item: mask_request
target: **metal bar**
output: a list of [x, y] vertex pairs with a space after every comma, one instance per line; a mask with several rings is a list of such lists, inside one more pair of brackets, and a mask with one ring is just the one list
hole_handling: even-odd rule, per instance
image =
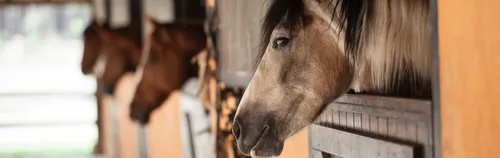
[[119, 158], [120, 156], [119, 135], [119, 106], [114, 99], [111, 99], [111, 106], [108, 107], [110, 107], [112, 124], [113, 140], [113, 153], [111, 154], [113, 158]]
[[195, 152], [196, 150], [194, 144], [195, 144], [194, 139], [193, 131], [192, 130], [190, 117], [189, 113], [186, 112], [185, 115], [184, 114], [186, 120], [188, 132], [189, 146], [190, 144], [192, 158], [196, 158], [196, 152]]
[[438, 20], [438, 11], [437, 0], [430, 0], [430, 12], [432, 27], [431, 40], [432, 62], [432, 73], [431, 77], [432, 89], [432, 133], [433, 145], [432, 152], [434, 158], [442, 158], [441, 139], [441, 114], [440, 83], [439, 60], [439, 53]]
[[142, 125], [138, 125], [138, 131], [139, 143], [138, 141], [139, 157], [142, 158], [147, 158], [149, 157], [148, 148], [149, 141], [148, 132], [148, 128], [146, 126]]

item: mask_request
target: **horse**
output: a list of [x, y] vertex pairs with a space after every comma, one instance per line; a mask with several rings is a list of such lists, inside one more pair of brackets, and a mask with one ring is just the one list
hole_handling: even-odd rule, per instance
[[146, 43], [145, 49], [137, 74], [138, 82], [135, 93], [130, 105], [130, 119], [146, 125], [149, 121], [151, 112], [162, 104], [174, 90], [180, 89], [189, 77], [197, 75], [196, 67], [191, 62], [192, 58], [200, 52], [206, 47], [206, 37], [203, 22], [194, 20], [189, 21], [185, 20], [177, 20], [173, 22], [160, 24], [154, 20], [148, 20], [152, 23], [153, 29]]
[[104, 31], [105, 28], [101, 26], [94, 20], [92, 20], [83, 32], [83, 39], [84, 47], [83, 54], [80, 66], [83, 74], [86, 75], [92, 74], [96, 63], [98, 58], [101, 54], [103, 49], [103, 42], [101, 36], [102, 33], [106, 33]]
[[104, 89], [104, 93], [113, 94], [117, 82], [120, 77], [127, 72], [134, 72], [140, 59], [141, 45], [133, 42], [133, 39], [140, 38], [134, 32], [133, 28], [127, 27], [112, 28], [100, 26], [94, 19], [84, 31], [84, 54], [81, 63], [81, 72], [86, 75], [93, 73], [97, 65], [96, 64], [99, 58], [103, 65], [102, 70], [96, 73], [99, 80], [98, 88]]
[[402, 97], [430, 98], [431, 94], [431, 52], [430, 47], [431, 25], [429, 13], [429, 2], [425, 0], [399, 0], [395, 1], [385, 0], [271, 0], [261, 26], [260, 49], [253, 75], [241, 100], [233, 122], [233, 132], [240, 152], [246, 155], [264, 157], [279, 156], [283, 149], [284, 141], [315, 120], [327, 104], [347, 92], [375, 94]]
[[129, 28], [125, 27], [113, 29], [108, 28], [101, 26], [93, 19], [83, 32], [84, 48], [83, 55], [81, 63], [81, 70], [84, 75], [89, 75], [93, 73], [97, 75], [96, 82], [97, 88], [94, 94], [96, 98], [97, 104], [97, 117], [98, 117], [96, 122], [98, 130], [98, 139], [95, 147], [94, 148], [94, 153], [102, 153], [102, 141], [100, 137], [103, 133], [101, 125], [101, 120], [100, 116], [102, 116], [101, 111], [103, 97], [102, 96], [106, 93], [112, 92], [109, 87], [107, 90], [104, 85], [100, 76], [102, 76], [102, 70], [99, 71], [97, 68], [99, 64], [106, 63], [107, 50], [109, 48], [114, 48], [113, 43], [109, 43], [114, 39], [109, 39], [113, 37], [117, 39], [117, 41], [127, 41], [123, 38], [130, 37], [129, 33]]
[[116, 86], [119, 80], [122, 76], [128, 72], [135, 72], [140, 60], [141, 56], [142, 48], [141, 44], [134, 43], [133, 41], [116, 33], [110, 33], [104, 34], [103, 41], [104, 45], [105, 43], [106, 58], [101, 71], [97, 76], [98, 79], [101, 84], [104, 91], [109, 94], [113, 94]]

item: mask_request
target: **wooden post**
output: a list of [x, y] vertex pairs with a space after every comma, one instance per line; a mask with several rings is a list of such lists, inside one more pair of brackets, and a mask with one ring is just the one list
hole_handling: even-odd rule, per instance
[[500, 114], [500, 90], [498, 82], [500, 81], [500, 34], [500, 12], [498, 8], [500, 1], [496, 0], [438, 0], [439, 44], [440, 86], [441, 121], [442, 126], [442, 150], [443, 158], [491, 158], [500, 156], [500, 136]]
[[111, 0], [104, 0], [104, 11], [105, 17], [106, 19], [104, 23], [104, 27], [109, 28], [111, 28], [112, 17], [111, 14], [112, 10], [111, 5]]
[[[143, 1], [141, 0], [128, 0], [129, 4], [129, 27], [134, 31], [133, 42], [139, 45], [139, 46], [143, 46], [144, 44], [145, 33], [144, 24], [145, 26], [144, 20]], [[148, 146], [149, 142], [148, 141], [148, 130], [147, 126], [139, 125], [137, 133], [138, 135], [138, 150], [139, 158], [147, 158], [149, 157]]]

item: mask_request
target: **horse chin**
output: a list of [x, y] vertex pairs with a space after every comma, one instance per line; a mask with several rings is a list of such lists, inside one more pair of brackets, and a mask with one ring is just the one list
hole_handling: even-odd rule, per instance
[[284, 145], [284, 141], [282, 141], [276, 138], [267, 136], [264, 136], [260, 138], [260, 139], [257, 143], [252, 149], [250, 153], [250, 156], [255, 157], [276, 157], [280, 155], [283, 150]]
[[238, 146], [240, 150], [243, 154], [247, 156], [258, 157], [275, 157], [280, 155], [283, 149], [284, 143], [285, 142], [275, 137], [270, 134], [269, 126], [266, 127], [265, 127], [255, 144], [249, 148], [242, 148], [242, 146], [241, 141], [238, 141]]
[[152, 109], [148, 108], [132, 108], [129, 116], [133, 121], [137, 121], [139, 124], [144, 125], [148, 124], [150, 120], [150, 115], [152, 111]]

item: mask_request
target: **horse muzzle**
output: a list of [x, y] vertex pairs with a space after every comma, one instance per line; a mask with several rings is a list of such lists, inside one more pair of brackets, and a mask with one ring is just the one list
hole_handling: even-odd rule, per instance
[[130, 109], [130, 113], [129, 117], [134, 121], [136, 121], [142, 125], [148, 124], [150, 120], [150, 115], [152, 111], [150, 108], [140, 107], [133, 107]]
[[266, 121], [268, 119], [249, 119], [241, 120], [237, 117], [235, 117], [233, 125], [233, 133], [237, 143], [239, 150], [245, 155], [250, 156], [268, 157], [279, 156], [283, 149], [284, 142], [279, 139], [274, 135], [276, 128], [276, 127], [272, 120]]

